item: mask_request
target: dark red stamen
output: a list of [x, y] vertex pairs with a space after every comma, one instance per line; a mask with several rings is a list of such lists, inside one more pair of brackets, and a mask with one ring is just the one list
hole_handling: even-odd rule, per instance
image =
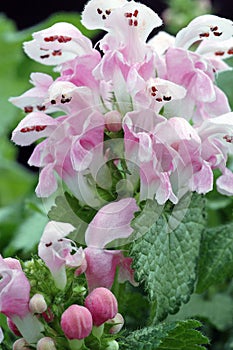
[[40, 58], [42, 59], [49, 58], [50, 55], [48, 54], [44, 55], [41, 55]]
[[109, 15], [111, 14], [111, 10], [110, 9], [105, 11], [106, 15], [110, 16]]
[[54, 100], [49, 101], [51, 102], [51, 104], [55, 105], [56, 104], [56, 100], [52, 99]]
[[97, 12], [98, 14], [102, 14], [103, 11], [99, 8], [98, 7]]
[[133, 26], [133, 20], [131, 19], [129, 19], [129, 26]]
[[207, 32], [205, 33], [203, 33], [199, 34], [200, 39], [201, 38], [205, 37], [209, 37], [209, 33]]
[[45, 244], [46, 247], [48, 247], [52, 246], [52, 242]]
[[222, 138], [226, 140], [226, 142], [231, 143], [233, 143], [233, 136], [227, 135], [226, 135]]
[[64, 43], [68, 42], [72, 40], [72, 38], [67, 36], [59, 36], [57, 39], [59, 43]]
[[134, 12], [133, 16], [136, 17], [138, 16], [139, 11], [136, 9]]
[[152, 92], [155, 92], [159, 90], [154, 86], [151, 87]]
[[62, 53], [61, 49], [57, 50], [54, 50], [52, 53], [53, 56], [61, 56], [62, 54]]
[[222, 32], [213, 32], [214, 35], [218, 37], [222, 35]]
[[230, 55], [233, 55], [233, 48], [231, 48], [226, 52]]
[[138, 26], [138, 21], [136, 20], [134, 20], [134, 26]]
[[225, 52], [223, 51], [218, 51], [214, 53], [216, 54], [214, 55], [219, 56], [223, 56]]
[[38, 132], [43, 131], [46, 127], [46, 125], [42, 125], [44, 126], [40, 125], [42, 126], [37, 125], [39, 126], [35, 126], [35, 131]]
[[29, 113], [33, 112], [33, 106], [26, 106], [25, 105], [24, 110], [25, 113]]
[[46, 127], [46, 125], [39, 125], [35, 126], [27, 127], [21, 129], [20, 132], [25, 133], [33, 131], [39, 132], [44, 130]]
[[126, 18], [131, 18], [132, 17], [132, 13], [126, 13], [124, 14]]
[[37, 109], [40, 111], [43, 111], [47, 108], [43, 105], [37, 105]]
[[161, 102], [162, 102], [162, 98], [156, 98], [156, 101]]
[[213, 32], [214, 32], [218, 30], [218, 27], [216, 26], [212, 27], [209, 29]]
[[106, 18], [106, 15], [102, 15], [102, 19], [105, 20], [106, 20], [107, 16]]
[[163, 96], [163, 100], [166, 101], [170, 101], [171, 100], [171, 96]]

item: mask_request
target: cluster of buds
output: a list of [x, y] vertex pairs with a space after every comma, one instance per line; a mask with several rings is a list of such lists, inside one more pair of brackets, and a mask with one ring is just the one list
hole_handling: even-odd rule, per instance
[[[107, 288], [101, 287], [96, 288], [89, 292], [81, 304], [71, 304], [64, 312], [65, 305], [59, 305], [59, 313], [52, 312], [53, 306], [48, 307], [45, 296], [39, 293], [30, 296], [32, 292], [29, 282], [18, 260], [10, 258], [6, 259], [0, 258], [0, 273], [3, 277], [0, 283], [0, 300], [1, 312], [7, 316], [7, 323], [10, 331], [18, 338], [13, 345], [13, 350], [23, 350], [30, 349], [32, 344], [35, 345], [37, 350], [54, 350], [58, 349], [62, 346], [68, 346], [72, 349], [78, 349], [84, 347], [85, 339], [91, 335], [101, 340], [102, 335], [107, 333], [109, 337], [109, 345], [112, 342], [111, 335], [119, 332], [124, 322], [123, 318], [118, 312], [118, 305], [117, 300], [113, 293]], [[54, 336], [51, 339], [51, 332], [47, 333], [47, 323], [52, 329], [56, 323], [60, 323], [61, 332], [57, 333], [56, 327], [53, 331]], [[86, 292], [86, 288], [80, 288], [81, 292]], [[18, 302], [21, 302], [22, 309], [19, 308]], [[23, 291], [20, 296], [18, 292], [19, 289]], [[104, 329], [105, 324], [109, 325]], [[63, 343], [61, 344], [61, 339], [63, 339]]]

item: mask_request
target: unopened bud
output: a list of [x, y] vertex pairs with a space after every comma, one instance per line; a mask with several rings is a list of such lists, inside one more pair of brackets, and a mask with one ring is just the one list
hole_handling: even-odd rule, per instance
[[7, 324], [10, 330], [17, 336], [22, 336], [16, 325], [14, 323], [10, 318], [7, 318]]
[[120, 113], [118, 111], [114, 110], [105, 114], [105, 125], [108, 130], [108, 131], [113, 132], [117, 132], [121, 130], [122, 126], [122, 117]]
[[119, 313], [117, 313], [115, 317], [107, 321], [108, 324], [112, 324], [113, 326], [110, 328], [109, 333], [112, 334], [117, 334], [122, 328], [124, 324], [124, 320], [123, 316]]
[[91, 313], [93, 319], [93, 323], [95, 326], [99, 326], [108, 320], [113, 318], [117, 314], [118, 308], [118, 304], [116, 299], [112, 292], [106, 288], [102, 287], [94, 289], [90, 294], [89, 294], [85, 300], [85, 305]]
[[43, 338], [42, 338], [38, 341], [36, 349], [39, 350], [55, 350], [57, 349], [55, 345], [55, 343], [53, 339], [49, 337], [45, 337]]
[[47, 309], [47, 304], [43, 296], [44, 295], [39, 294], [35, 294], [30, 300], [29, 304], [29, 308], [32, 313], [36, 313], [40, 314], [46, 311]]
[[29, 345], [24, 338], [19, 338], [21, 339], [16, 340], [13, 345], [13, 350], [30, 350], [29, 346], [28, 348]]
[[107, 346], [106, 350], [118, 350], [119, 348], [119, 343], [118, 345], [117, 341], [113, 340], [108, 343], [108, 348]]
[[90, 312], [86, 307], [78, 305], [72, 305], [62, 314], [61, 321], [61, 327], [66, 337], [71, 340], [76, 339], [80, 340], [87, 337], [90, 333], [91, 333], [93, 324], [92, 317], [91, 313]]

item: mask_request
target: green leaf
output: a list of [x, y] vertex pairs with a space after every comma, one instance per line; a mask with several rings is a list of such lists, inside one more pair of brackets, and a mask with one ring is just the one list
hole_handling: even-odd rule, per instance
[[216, 329], [220, 331], [224, 331], [231, 328], [233, 323], [233, 305], [232, 298], [228, 295], [221, 293], [211, 295], [208, 299], [202, 295], [194, 294], [192, 295], [188, 304], [184, 305], [181, 309], [176, 315], [168, 316], [167, 320], [171, 321], [178, 320], [182, 320], [195, 317], [201, 318], [203, 320], [208, 320]]
[[189, 320], [185, 321], [175, 322], [169, 324], [163, 323], [155, 327], [151, 326], [151, 327], [141, 329], [136, 331], [132, 333], [126, 338], [124, 343], [120, 347], [121, 349], [130, 350], [156, 350], [154, 349], [161, 350], [196, 350], [207, 349], [201, 345], [210, 343], [209, 342], [208, 338], [201, 334], [196, 328], [200, 328], [201, 323], [195, 320]]
[[233, 274], [233, 224], [231, 223], [229, 224], [223, 225], [215, 228], [211, 228], [205, 231], [203, 237], [200, 253], [200, 257], [198, 273], [198, 277], [197, 292], [200, 293], [202, 292], [212, 285], [221, 283], [228, 278], [232, 278]]
[[[174, 313], [178, 311], [182, 303], [187, 303], [193, 291], [196, 278], [196, 271], [197, 259], [199, 255], [199, 249], [202, 232], [205, 224], [204, 213], [204, 201], [201, 195], [193, 194], [191, 198], [189, 195], [183, 197], [173, 210], [166, 208], [162, 211], [162, 215], [157, 215], [161, 209], [153, 202], [148, 202], [141, 214], [133, 222], [132, 226], [135, 230], [137, 235], [143, 236], [134, 242], [131, 251], [131, 255], [134, 260], [134, 267], [136, 271], [136, 277], [140, 282], [144, 282], [148, 294], [151, 300], [157, 303], [155, 320], [161, 320], [165, 318], [168, 313]], [[150, 226], [153, 216], [155, 222]]]

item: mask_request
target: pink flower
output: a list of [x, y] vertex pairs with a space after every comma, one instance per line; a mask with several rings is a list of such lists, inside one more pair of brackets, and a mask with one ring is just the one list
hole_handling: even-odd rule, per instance
[[73, 242], [65, 237], [67, 235], [75, 229], [72, 225], [65, 223], [59, 223], [54, 221], [50, 221], [46, 226], [40, 241], [38, 249], [38, 253], [41, 258], [45, 262], [47, 266], [50, 270], [54, 279], [56, 286], [60, 289], [64, 289], [66, 284], [66, 266], [73, 267], [77, 267], [81, 266], [83, 262], [85, 257], [82, 248], [77, 249]]
[[118, 304], [116, 299], [113, 293], [109, 290], [105, 288], [101, 287], [93, 290], [86, 298], [84, 303], [85, 307], [89, 310], [92, 316], [93, 320], [93, 324], [98, 327], [104, 323], [109, 319], [111, 319], [116, 316], [116, 315], [118, 311]]
[[20, 96], [18, 97], [13, 97], [8, 100], [18, 107], [23, 109], [26, 113], [36, 111], [47, 111], [47, 113], [52, 112], [55, 110], [51, 104], [49, 107], [45, 105], [45, 99], [47, 95], [49, 88], [53, 82], [52, 77], [44, 73], [32, 73], [30, 77], [31, 78], [30, 83], [35, 86]]
[[80, 340], [87, 337], [91, 332], [92, 330], [93, 325], [92, 316], [90, 312], [86, 307], [78, 305], [72, 305], [67, 309], [65, 310], [61, 317], [61, 327], [66, 337], [71, 340], [76, 339]]
[[125, 198], [118, 201], [106, 205], [100, 209], [89, 225], [85, 234], [85, 239], [88, 247], [84, 250], [87, 263], [87, 267], [85, 272], [88, 284], [88, 287], [90, 291], [97, 287], [104, 287], [110, 289], [113, 283], [117, 265], [119, 268], [119, 273], [118, 277], [120, 282], [128, 280], [135, 285], [135, 282], [133, 276], [133, 271], [131, 267], [132, 259], [124, 256], [121, 250], [107, 250], [106, 247], [110, 242], [117, 244], [117, 240], [125, 239], [129, 237], [134, 230], [130, 227], [130, 223], [133, 218], [133, 214], [138, 210], [135, 200], [132, 198]]
[[21, 268], [15, 267], [11, 268], [5, 260], [0, 255], [0, 276], [2, 277], [0, 281], [0, 312], [11, 318], [15, 316], [23, 317], [27, 315], [29, 311], [28, 307], [30, 291], [30, 284], [24, 273]]
[[29, 310], [30, 288], [30, 284], [23, 271], [19, 263], [16, 262], [15, 259], [3, 259], [0, 255], [0, 276], [2, 277], [0, 281], [0, 312], [1, 312], [11, 319], [16, 326], [18, 330], [29, 343], [37, 341], [41, 336], [41, 332], [43, 331], [43, 327], [41, 323], [31, 314]]

